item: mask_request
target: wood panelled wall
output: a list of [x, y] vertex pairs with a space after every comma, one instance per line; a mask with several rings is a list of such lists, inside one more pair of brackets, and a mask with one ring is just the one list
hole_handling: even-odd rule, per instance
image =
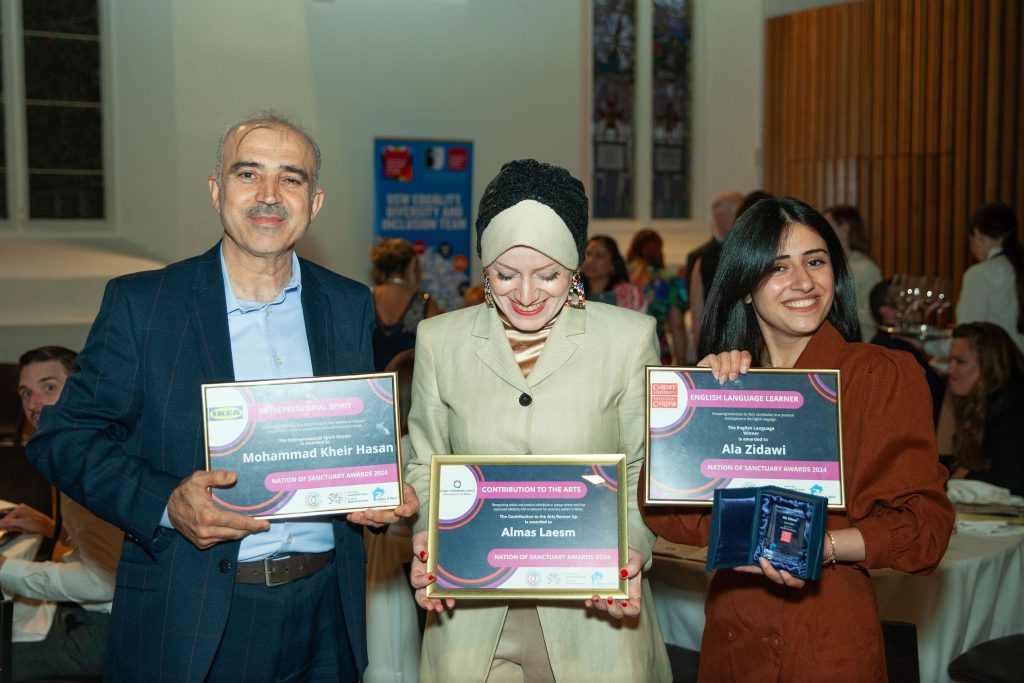
[[772, 193], [796, 196], [821, 209], [839, 202], [858, 206], [865, 218], [872, 244], [872, 255], [887, 276], [900, 272], [951, 278], [957, 293], [964, 269], [970, 265], [966, 223], [971, 213], [985, 201], [1003, 201], [1014, 207], [1020, 220], [1024, 215], [1024, 66], [1024, 10], [1022, 0], [866, 0], [810, 10], [766, 21], [765, 144], [765, 188]]

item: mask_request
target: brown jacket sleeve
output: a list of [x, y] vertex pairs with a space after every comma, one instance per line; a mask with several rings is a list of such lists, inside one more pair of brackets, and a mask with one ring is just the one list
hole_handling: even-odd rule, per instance
[[710, 507], [692, 508], [684, 508], [673, 506], [645, 506], [641, 504], [644, 499], [644, 483], [646, 479], [645, 466], [641, 471], [637, 495], [643, 520], [654, 533], [668, 541], [697, 546], [706, 546], [708, 538], [711, 520]]
[[862, 564], [868, 568], [891, 568], [915, 574], [929, 574], [943, 557], [952, 531], [955, 513], [944, 491], [946, 472], [938, 461], [936, 440], [932, 425], [930, 398], [922, 370], [910, 355], [873, 348], [867, 345], [850, 345], [858, 350], [843, 361], [842, 411], [848, 523], [862, 532], [866, 549], [866, 559]]

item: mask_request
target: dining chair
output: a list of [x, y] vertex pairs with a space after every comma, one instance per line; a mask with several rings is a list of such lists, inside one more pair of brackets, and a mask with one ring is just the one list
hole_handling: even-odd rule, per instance
[[3, 598], [0, 602], [0, 683], [10, 683], [11, 679], [11, 658], [12, 636], [13, 606], [13, 601]]
[[959, 656], [950, 663], [947, 671], [949, 676], [958, 683], [1019, 683], [1024, 680], [1024, 634], [1016, 634], [983, 642], [974, 646]]
[[882, 628], [888, 678], [891, 683], [920, 683], [920, 674], [916, 625], [910, 622], [882, 621]]

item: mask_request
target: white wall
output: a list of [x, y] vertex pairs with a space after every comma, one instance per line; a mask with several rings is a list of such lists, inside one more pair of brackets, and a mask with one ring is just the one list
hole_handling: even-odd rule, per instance
[[[504, 160], [532, 156], [561, 165], [587, 179], [589, 90], [581, 81], [589, 58], [586, 0], [108, 0], [104, 25], [112, 66], [107, 82], [112, 140], [111, 181], [116, 187], [111, 215], [119, 237], [138, 253], [169, 262], [201, 252], [216, 241], [221, 229], [209, 202], [206, 178], [211, 169], [216, 142], [226, 126], [256, 108], [273, 107], [295, 115], [311, 129], [322, 145], [325, 206], [299, 251], [334, 269], [365, 281], [372, 235], [372, 141], [375, 135], [467, 139], [475, 141], [474, 202]], [[706, 238], [712, 197], [726, 188], [748, 191], [760, 185], [764, 11], [784, 0], [695, 0], [694, 220], [656, 225], [665, 235], [669, 262], [680, 263], [688, 249]], [[55, 321], [69, 319], [60, 302], [42, 298], [28, 302], [37, 310], [54, 310]], [[596, 226], [628, 236], [638, 225]], [[0, 283], [8, 251], [0, 248]], [[22, 329], [19, 344], [35, 338]], [[0, 244], [23, 238], [3, 234]], [[0, 309], [0, 333], [8, 322]], [[48, 342], [41, 327], [38, 342]]]

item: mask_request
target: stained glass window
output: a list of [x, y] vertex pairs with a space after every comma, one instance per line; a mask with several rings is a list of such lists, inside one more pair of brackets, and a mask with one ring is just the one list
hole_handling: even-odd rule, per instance
[[636, 55], [636, 9], [634, 0], [593, 0], [593, 117], [592, 128], [593, 204], [594, 216], [598, 218], [631, 218], [634, 214], [635, 177], [634, 142]]
[[692, 4], [690, 0], [654, 0], [653, 15], [652, 62], [652, 218], [685, 218], [690, 216], [691, 162], [691, 120]]

